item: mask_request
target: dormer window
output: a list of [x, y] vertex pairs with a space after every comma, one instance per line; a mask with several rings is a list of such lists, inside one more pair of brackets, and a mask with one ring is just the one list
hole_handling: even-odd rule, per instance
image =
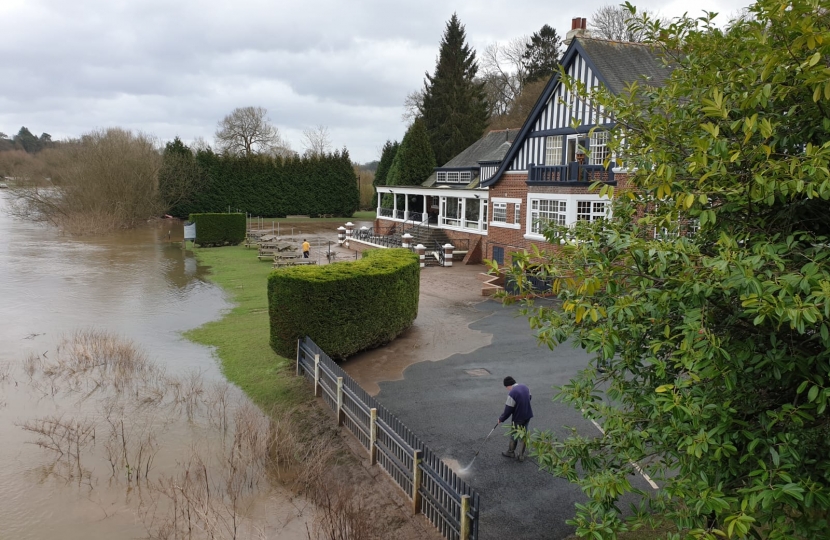
[[448, 183], [469, 183], [472, 178], [472, 173], [469, 171], [438, 171], [436, 174], [436, 178], [437, 182]]

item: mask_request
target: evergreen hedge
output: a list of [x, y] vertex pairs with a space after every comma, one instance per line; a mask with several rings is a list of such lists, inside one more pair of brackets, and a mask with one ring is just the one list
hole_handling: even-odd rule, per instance
[[196, 243], [202, 246], [219, 246], [228, 244], [235, 245], [243, 241], [246, 236], [246, 215], [241, 213], [195, 213], [189, 215], [189, 220], [196, 224]]
[[390, 341], [411, 325], [417, 316], [420, 280], [420, 266], [418, 256], [406, 249], [378, 249], [364, 252], [364, 258], [354, 262], [344, 262], [321, 266], [297, 266], [276, 270], [268, 277], [268, 286], [271, 346], [279, 355], [290, 358], [296, 355], [297, 339], [308, 335], [332, 358], [344, 359], [360, 351], [382, 345]]
[[191, 193], [172, 207], [169, 213], [177, 217], [184, 217], [192, 213], [222, 212], [229, 208], [238, 209], [257, 216], [282, 217], [292, 214], [316, 216], [327, 214], [348, 218], [359, 208], [359, 195], [358, 182], [347, 150], [319, 156], [283, 158], [258, 155], [252, 156], [241, 156], [219, 155], [209, 151], [198, 151], [196, 158], [200, 176]]

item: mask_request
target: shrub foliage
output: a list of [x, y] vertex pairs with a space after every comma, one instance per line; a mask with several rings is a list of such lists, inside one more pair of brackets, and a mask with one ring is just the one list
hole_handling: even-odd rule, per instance
[[390, 341], [411, 325], [417, 316], [420, 278], [419, 258], [405, 249], [369, 250], [361, 260], [320, 266], [291, 267], [274, 271], [268, 280], [271, 346], [280, 355], [290, 357], [295, 356], [297, 339], [308, 335], [333, 358], [345, 358], [360, 351], [379, 346]]
[[[667, 27], [643, 15], [638, 23], [676, 68], [663, 88], [638, 85], [618, 97], [602, 91], [592, 98], [617, 118], [613, 149], [632, 168], [634, 189], [613, 197], [613, 219], [592, 224], [581, 222], [575, 233], [582, 241], [545, 256], [544, 270], [562, 300], [561, 309], [536, 305], [530, 320], [541, 341], [553, 347], [568, 342], [582, 347], [594, 357], [589, 367], [562, 388], [557, 397], [602, 426], [602, 432], [534, 433], [530, 445], [541, 467], [580, 484], [590, 501], [578, 506], [573, 524], [579, 537], [610, 539], [623, 531], [664, 522], [670, 539], [797, 539], [830, 538], [830, 413], [830, 212], [830, 11], [815, 0], [758, 0], [745, 15], [721, 30], [711, 17], [677, 19]], [[630, 480], [641, 469], [652, 477], [659, 489], [639, 491]], [[640, 507], [625, 516], [619, 499], [631, 491], [639, 494]], [[521, 270], [534, 261], [515, 256], [518, 282], [527, 285]], [[567, 231], [550, 229], [548, 239], [557, 244]], [[699, 226], [691, 235], [684, 224], [694, 220]]]
[[196, 224], [196, 243], [202, 246], [219, 246], [228, 244], [235, 245], [243, 241], [246, 235], [246, 215], [241, 213], [204, 213], [202, 214], [190, 214], [189, 220]]

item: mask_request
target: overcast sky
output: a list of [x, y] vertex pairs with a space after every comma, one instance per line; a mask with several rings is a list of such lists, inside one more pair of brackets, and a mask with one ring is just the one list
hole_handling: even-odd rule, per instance
[[[547, 22], [564, 37], [574, 16], [590, 17], [595, 9], [611, 2], [596, 0], [568, 3], [549, 0], [423, 0], [402, 2], [393, 0], [51, 0], [0, 0], [0, 131], [13, 135], [24, 125], [37, 135], [48, 131], [55, 139], [79, 135], [92, 129], [116, 126], [152, 133], [165, 142], [178, 135], [187, 142], [201, 136], [212, 144], [217, 122], [237, 106], [262, 106], [295, 150], [302, 151], [302, 130], [320, 124], [328, 126], [334, 146], [348, 148], [355, 162], [375, 160], [385, 139], [401, 139], [406, 126], [401, 117], [405, 95], [421, 86], [425, 71], [432, 72], [445, 23], [455, 11], [466, 28], [468, 41], [475, 49], [535, 32]], [[666, 16], [717, 10], [724, 18], [749, 4], [748, 0], [647, 0], [633, 3]]]

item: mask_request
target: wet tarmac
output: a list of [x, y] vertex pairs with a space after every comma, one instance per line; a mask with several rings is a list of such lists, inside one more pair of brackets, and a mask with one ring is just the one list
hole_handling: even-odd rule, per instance
[[[476, 348], [471, 339], [467, 344], [471, 351], [445, 355], [441, 362], [421, 356], [417, 349], [398, 348], [398, 353], [409, 364], [401, 378], [380, 380], [377, 399], [392, 412], [457, 471], [469, 465], [479, 447], [481, 452], [464, 477], [481, 495], [480, 540], [521, 539], [564, 539], [574, 531], [564, 522], [574, 516], [574, 504], [587, 500], [578, 487], [538, 469], [531, 459], [521, 463], [501, 456], [508, 443], [503, 427], [484, 440], [503, 410], [506, 393], [502, 381], [507, 374], [528, 385], [532, 391], [534, 416], [530, 428], [552, 431], [562, 436], [569, 435], [568, 425], [587, 437], [597, 435], [596, 428], [569, 406], [552, 402], [553, 386], [564, 384], [586, 366], [589, 358], [583, 351], [564, 345], [552, 351], [538, 346], [525, 317], [518, 313], [518, 307], [506, 307], [496, 301], [488, 300], [465, 308], [460, 319], [441, 317], [438, 309], [434, 319], [447, 321], [442, 333], [446, 335], [477, 335], [483, 338]], [[632, 483], [642, 489], [650, 489], [641, 477], [632, 477]], [[471, 320], [467, 329], [464, 320]]]
[[420, 362], [436, 362], [457, 354], [469, 353], [490, 344], [492, 335], [470, 328], [470, 324], [488, 315], [475, 308], [483, 299], [480, 293], [481, 283], [477, 276], [486, 269], [482, 266], [457, 264], [452, 267], [426, 267], [421, 272], [421, 291], [418, 315], [413, 325], [388, 345], [356, 355], [343, 363], [344, 369], [366, 390], [373, 395], [379, 393], [379, 382], [401, 380], [407, 367]]

